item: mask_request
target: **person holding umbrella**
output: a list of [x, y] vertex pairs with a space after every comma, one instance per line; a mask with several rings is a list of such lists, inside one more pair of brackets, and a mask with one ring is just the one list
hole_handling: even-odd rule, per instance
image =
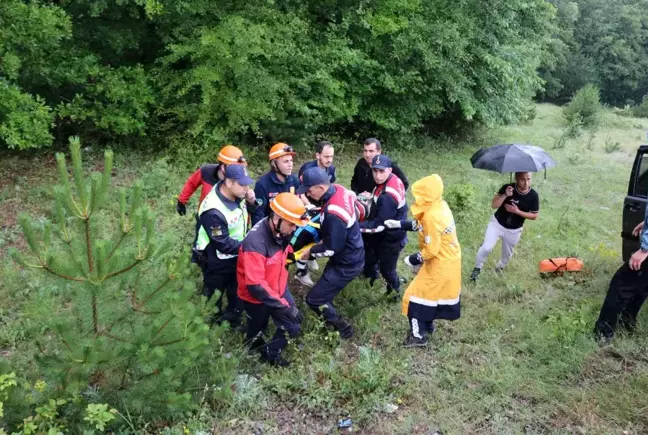
[[539, 195], [531, 186], [531, 173], [555, 166], [555, 162], [542, 148], [529, 145], [508, 144], [495, 146], [485, 149], [481, 149], [472, 156], [471, 161], [473, 167], [502, 173], [507, 172], [515, 172], [515, 183], [504, 184], [493, 198], [491, 204], [492, 208], [497, 210], [488, 225], [483, 243], [477, 253], [475, 265], [470, 277], [472, 281], [476, 281], [487, 258], [499, 239], [502, 239], [502, 252], [501, 257], [496, 267], [496, 272], [501, 272], [511, 259], [515, 247], [519, 241], [525, 220], [536, 220], [539, 212]]
[[536, 220], [539, 212], [539, 195], [531, 186], [531, 172], [516, 172], [515, 177], [515, 183], [504, 184], [493, 198], [491, 204], [492, 208], [497, 210], [491, 219], [487, 227], [484, 241], [477, 253], [475, 265], [470, 277], [472, 281], [476, 281], [487, 258], [500, 238], [502, 241], [502, 251], [500, 259], [496, 267], [496, 272], [501, 272], [511, 259], [515, 247], [519, 241], [525, 220]]

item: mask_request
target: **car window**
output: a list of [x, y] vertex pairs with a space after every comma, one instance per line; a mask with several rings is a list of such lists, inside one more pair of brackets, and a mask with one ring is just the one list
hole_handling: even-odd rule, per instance
[[648, 153], [641, 154], [641, 160], [639, 164], [639, 168], [636, 179], [634, 193], [635, 196], [644, 198], [648, 197]]

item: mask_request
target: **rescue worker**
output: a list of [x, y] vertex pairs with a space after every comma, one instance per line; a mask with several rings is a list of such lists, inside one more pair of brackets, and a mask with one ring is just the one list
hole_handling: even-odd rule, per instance
[[309, 254], [316, 258], [327, 258], [329, 259], [319, 280], [306, 295], [306, 303], [344, 338], [350, 338], [353, 334], [353, 327], [337, 313], [333, 304], [334, 298], [362, 271], [364, 263], [364, 247], [356, 214], [354, 194], [338, 184], [331, 184], [327, 173], [320, 168], [309, 168], [303, 174], [302, 184], [296, 192], [305, 195], [322, 205], [320, 234], [323, 241], [304, 253], [303, 259]]
[[316, 144], [315, 153], [315, 159], [306, 163], [301, 166], [298, 172], [300, 180], [305, 170], [314, 167], [319, 167], [327, 172], [329, 176], [329, 181], [334, 184], [336, 180], [336, 169], [333, 164], [334, 154], [334, 148], [331, 142], [323, 140]]
[[376, 185], [372, 193], [373, 204], [369, 218], [359, 225], [365, 239], [365, 258], [364, 273], [370, 280], [371, 287], [380, 273], [387, 284], [387, 294], [394, 292], [400, 296], [400, 279], [396, 270], [399, 256], [407, 241], [405, 230], [397, 229], [390, 231], [381, 231], [384, 227], [385, 220], [405, 220], [407, 216], [407, 206], [405, 188], [402, 182], [392, 171], [392, 160], [386, 155], [378, 154], [373, 157], [371, 168]]
[[238, 252], [242, 242], [249, 228], [248, 209], [252, 206], [244, 201], [250, 185], [255, 181], [248, 175], [244, 166], [238, 165], [228, 165], [224, 172], [224, 179], [216, 184], [202, 202], [199, 209], [199, 217], [200, 227], [194, 251], [198, 254], [198, 264], [202, 268], [204, 281], [204, 294], [209, 300], [216, 290], [221, 291], [217, 304], [220, 313], [222, 306], [223, 293], [227, 295], [227, 306], [217, 322], [228, 321], [232, 327], [239, 328], [241, 321], [241, 313], [242, 309], [237, 297], [236, 270]]
[[176, 209], [179, 215], [184, 216], [186, 213], [186, 205], [190, 198], [199, 187], [201, 187], [201, 191], [199, 199], [199, 205], [216, 183], [224, 178], [224, 171], [227, 165], [236, 164], [247, 166], [246, 160], [241, 150], [233, 145], [226, 145], [219, 151], [217, 164], [206, 164], [197, 169], [187, 180], [177, 200]]
[[[237, 270], [238, 280], [238, 296], [242, 300], [247, 318], [247, 329], [246, 338], [251, 351], [260, 350], [261, 360], [272, 365], [285, 367], [291, 364], [280, 355], [287, 344], [287, 337], [294, 338], [299, 334], [303, 316], [296, 307], [294, 300], [287, 286], [288, 272], [286, 265], [287, 259], [293, 251], [288, 240], [297, 227], [304, 225], [307, 221], [304, 203], [294, 194], [285, 192], [278, 194], [270, 205], [270, 214], [254, 226], [241, 245]], [[275, 323], [276, 331], [270, 342], [266, 343], [262, 336], [271, 317]]]
[[415, 182], [412, 187], [415, 201], [410, 210], [415, 221], [386, 220], [385, 227], [392, 229], [404, 229], [420, 231], [418, 236], [420, 252], [406, 257], [405, 262], [410, 267], [422, 266], [406, 290], [402, 302], [402, 314], [408, 317], [410, 328], [405, 347], [418, 347], [427, 345], [427, 334], [434, 332], [434, 319], [457, 320], [460, 316], [461, 266], [461, 251], [452, 213], [446, 202], [442, 199], [443, 181], [436, 173]]
[[293, 158], [296, 154], [291, 146], [284, 143], [277, 143], [269, 150], [270, 171], [259, 178], [256, 183], [254, 189], [257, 207], [252, 215], [252, 224], [255, 225], [270, 213], [269, 203], [280, 193], [285, 192], [293, 192], [299, 185], [299, 180], [297, 176], [292, 174], [293, 164]]
[[644, 260], [648, 257], [648, 216], [648, 208], [646, 208], [645, 219], [633, 231], [633, 235], [640, 238], [640, 249], [635, 252], [628, 261], [619, 268], [612, 279], [597, 321], [594, 330], [595, 335], [604, 342], [608, 342], [613, 338], [618, 326], [631, 333], [636, 329], [637, 316], [648, 295], [648, 262]]
[[[363, 150], [363, 157], [359, 159], [355, 167], [351, 182], [351, 190], [355, 192], [358, 196], [370, 194], [376, 186], [371, 169], [371, 163], [374, 156], [382, 153], [381, 144], [379, 140], [375, 138], [369, 138], [364, 141]], [[409, 182], [403, 171], [393, 162], [392, 167], [393, 172], [403, 183], [407, 191], [409, 186]]]

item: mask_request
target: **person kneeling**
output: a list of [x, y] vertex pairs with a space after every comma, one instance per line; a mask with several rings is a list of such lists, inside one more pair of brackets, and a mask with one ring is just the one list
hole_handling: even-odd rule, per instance
[[[303, 316], [295, 306], [295, 302], [287, 286], [288, 278], [287, 259], [293, 251], [288, 241], [297, 228], [307, 223], [307, 217], [303, 202], [294, 194], [286, 192], [278, 194], [270, 204], [271, 214], [257, 223], [242, 242], [237, 269], [238, 281], [238, 295], [243, 304], [248, 319], [246, 338], [250, 346], [250, 350], [260, 350], [261, 360], [272, 365], [285, 367], [291, 364], [280, 355], [288, 343], [288, 337], [293, 338], [300, 333]], [[276, 331], [270, 342], [266, 343], [262, 337], [271, 317], [276, 326]]]

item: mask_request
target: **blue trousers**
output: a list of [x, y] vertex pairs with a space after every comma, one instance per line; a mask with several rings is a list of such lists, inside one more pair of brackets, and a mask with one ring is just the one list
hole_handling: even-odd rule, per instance
[[329, 261], [324, 270], [319, 280], [306, 295], [306, 301], [310, 308], [314, 310], [317, 314], [321, 316], [328, 322], [334, 324], [340, 320], [340, 316], [335, 309], [333, 302], [334, 298], [353, 280], [360, 275], [363, 269], [363, 262], [361, 259], [358, 264], [351, 266], [333, 264]]

